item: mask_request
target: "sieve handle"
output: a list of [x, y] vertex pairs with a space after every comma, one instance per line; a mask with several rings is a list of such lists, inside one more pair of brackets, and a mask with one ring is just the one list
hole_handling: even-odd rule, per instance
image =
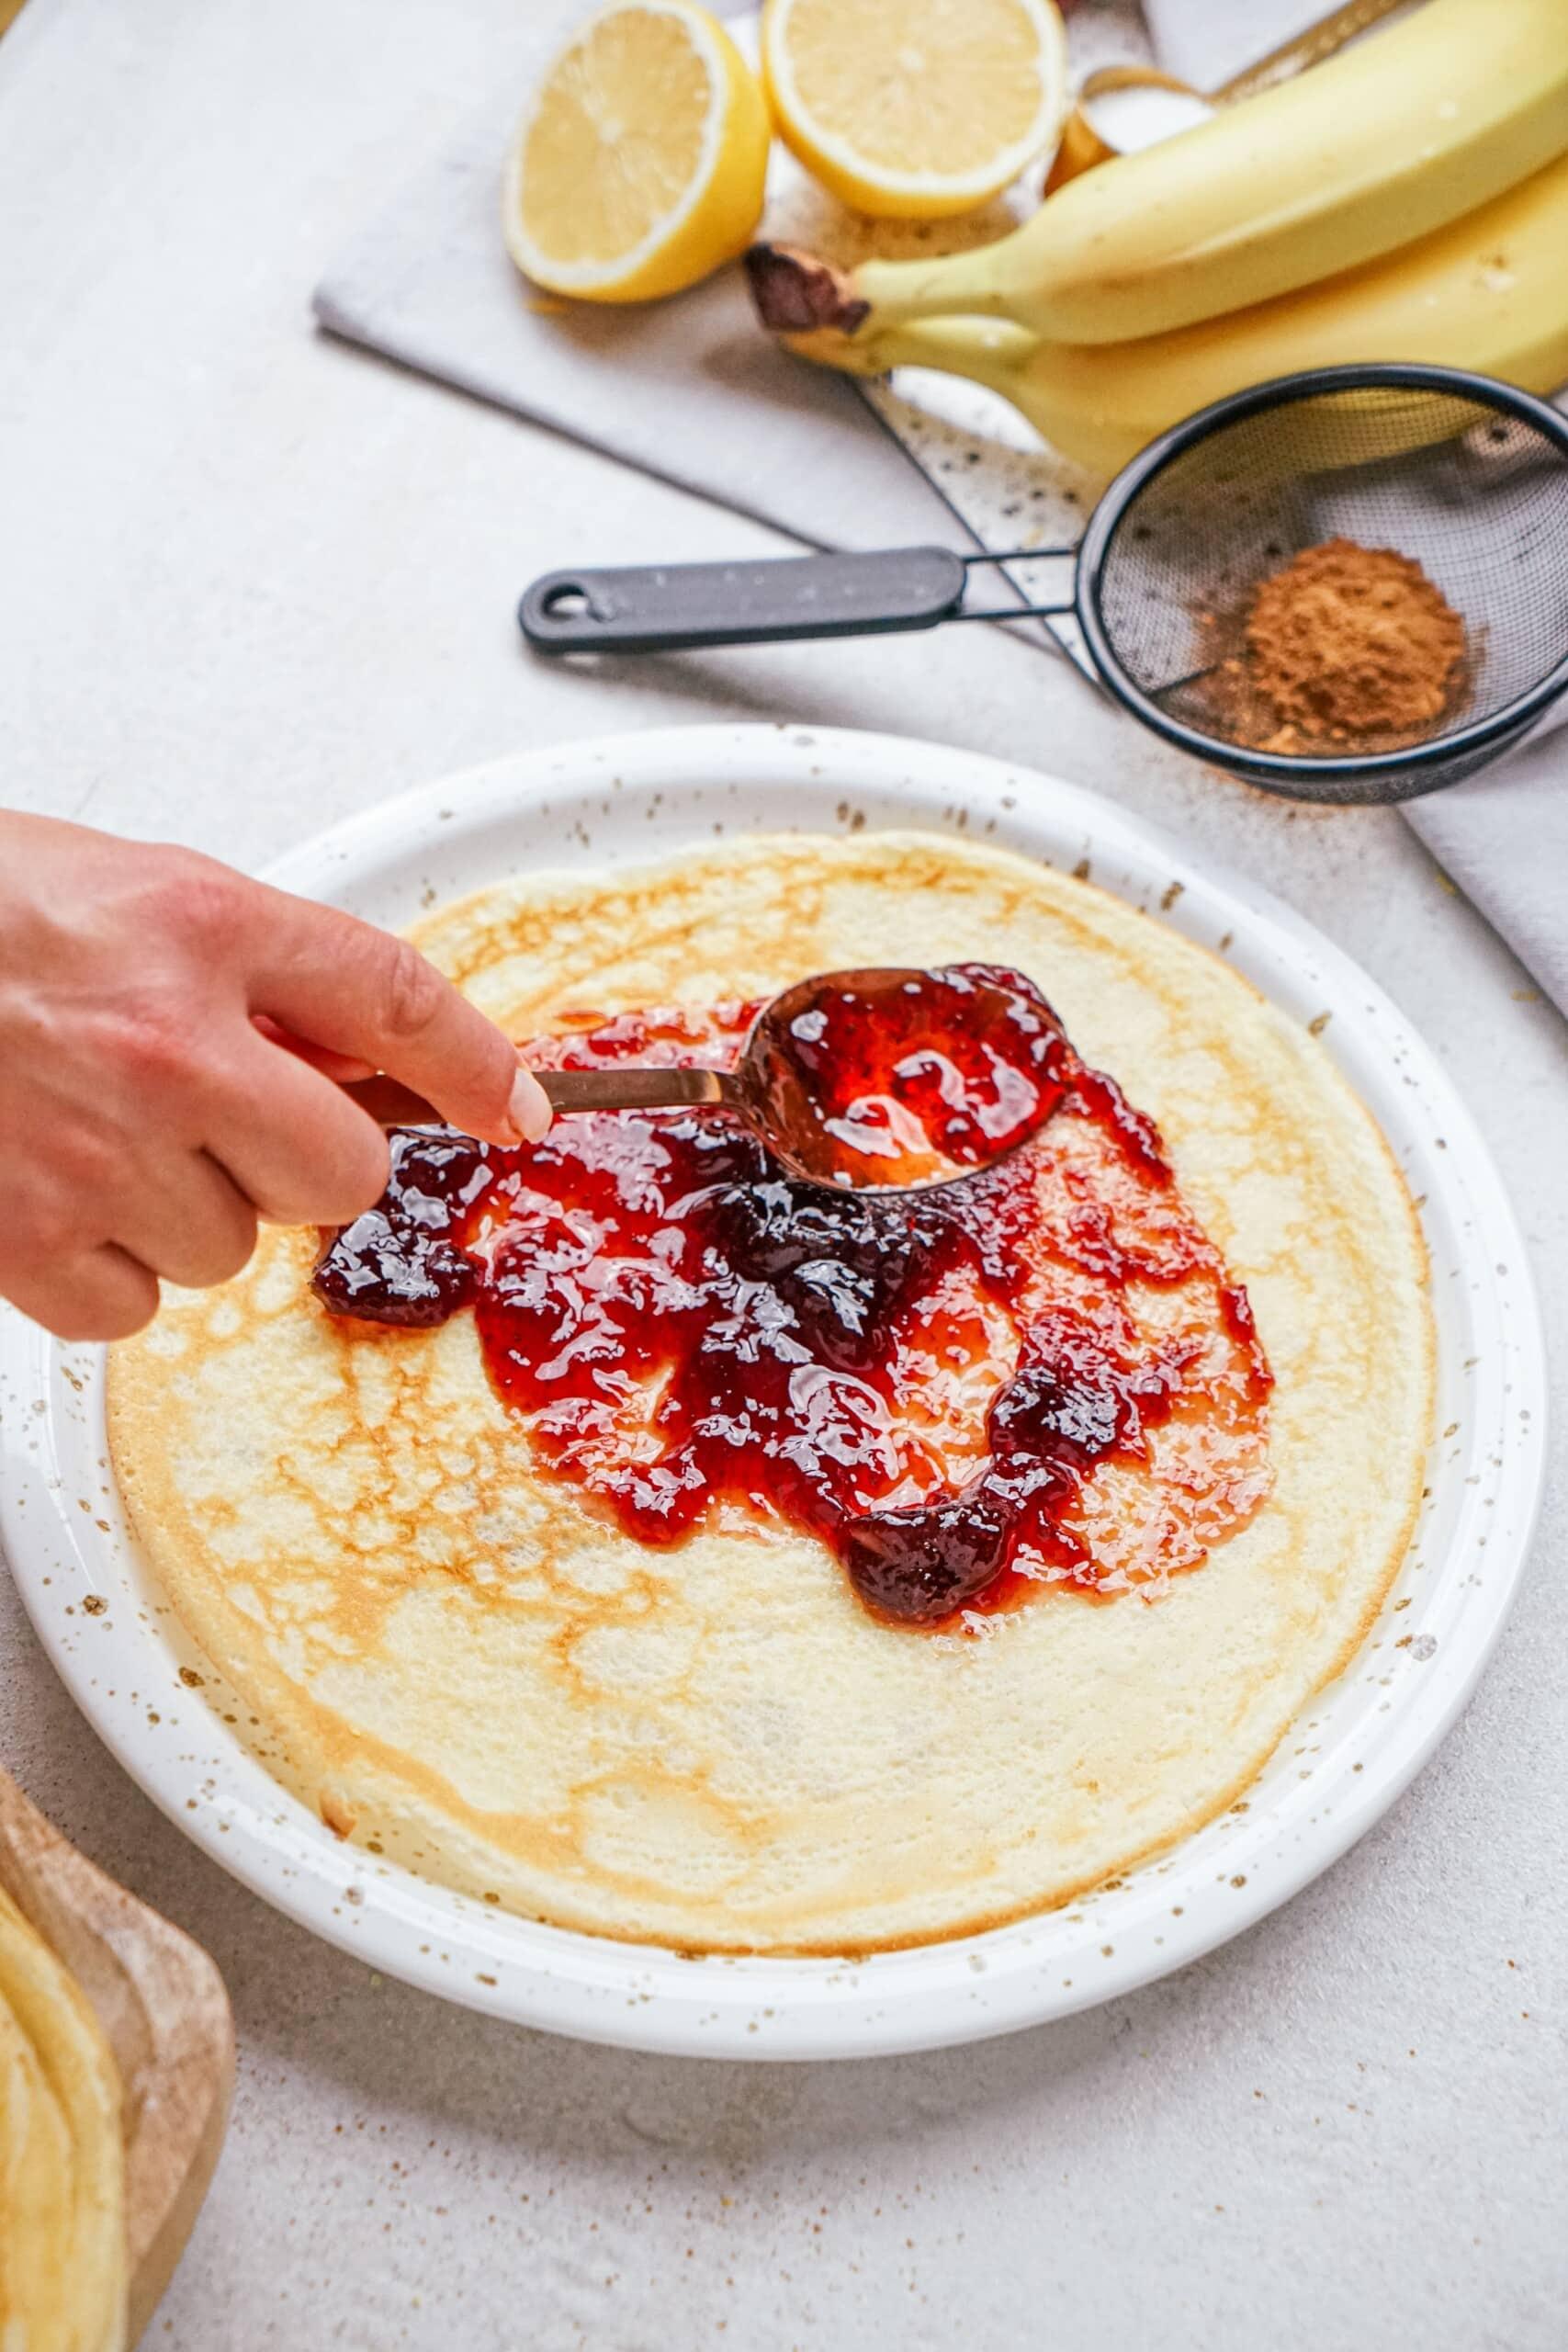
[[786, 559], [619, 569], [580, 568], [549, 573], [529, 586], [519, 604], [519, 624], [531, 647], [549, 654], [593, 651], [639, 652], [925, 629], [954, 615], [962, 603], [967, 575], [964, 558], [946, 548], [931, 546], [865, 553], [834, 553]]
[[630, 653], [925, 629], [949, 620], [1013, 621], [1072, 610], [1073, 595], [1044, 604], [1020, 603], [980, 610], [964, 606], [970, 568], [1077, 556], [1074, 548], [1054, 547], [960, 555], [943, 547], [927, 547], [743, 562], [559, 571], [535, 581], [519, 602], [518, 622], [530, 646], [547, 654], [601, 651]]

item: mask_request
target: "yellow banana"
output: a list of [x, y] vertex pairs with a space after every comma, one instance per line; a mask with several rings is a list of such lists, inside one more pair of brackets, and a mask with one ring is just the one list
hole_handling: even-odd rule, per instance
[[1011, 235], [992, 244], [931, 260], [871, 261], [848, 274], [784, 248], [756, 247], [752, 281], [764, 323], [781, 331], [822, 326], [861, 331], [930, 316], [999, 316], [1059, 343], [1097, 344], [1148, 336], [1260, 302], [1376, 259], [1472, 211], [1568, 151], [1568, 6], [1563, 0], [1426, 0], [1426, 5], [1302, 76], [1219, 112], [1208, 123], [1072, 180]]
[[1045, 342], [1015, 325], [981, 318], [953, 318], [878, 326], [851, 337], [826, 330], [788, 338], [801, 355], [859, 374], [874, 375], [904, 364], [972, 377], [1006, 396], [1055, 447], [1098, 474], [1107, 477], [1168, 426], [1217, 399], [1258, 382], [1304, 368], [1360, 361], [1414, 361], [1466, 368], [1541, 392], [1568, 381], [1568, 160], [1566, 156], [1476, 212], [1387, 258], [1265, 304], [1174, 332], [1113, 345], [1067, 345]]

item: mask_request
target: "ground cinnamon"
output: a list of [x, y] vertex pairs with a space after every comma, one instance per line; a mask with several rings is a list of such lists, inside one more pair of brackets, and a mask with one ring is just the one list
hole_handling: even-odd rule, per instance
[[1270, 707], [1281, 729], [1337, 739], [1393, 735], [1415, 739], [1430, 732], [1449, 705], [1467, 650], [1464, 624], [1418, 563], [1389, 548], [1370, 549], [1341, 537], [1303, 549], [1258, 587], [1244, 630], [1250, 684]]

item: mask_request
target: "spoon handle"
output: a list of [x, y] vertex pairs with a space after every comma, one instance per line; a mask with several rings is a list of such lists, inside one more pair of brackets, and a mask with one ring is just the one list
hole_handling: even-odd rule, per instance
[[[571, 1112], [628, 1108], [675, 1108], [711, 1103], [744, 1108], [742, 1090], [733, 1074], [708, 1069], [640, 1067], [585, 1071], [538, 1071], [535, 1074], [555, 1110]], [[426, 1099], [383, 1075], [345, 1085], [344, 1091], [383, 1126], [439, 1123], [440, 1115]]]
[[627, 1067], [588, 1071], [537, 1070], [534, 1073], [553, 1107], [558, 1111], [576, 1112], [604, 1109], [678, 1107], [705, 1104], [742, 1105], [743, 1096], [737, 1080], [730, 1074], [707, 1069]]

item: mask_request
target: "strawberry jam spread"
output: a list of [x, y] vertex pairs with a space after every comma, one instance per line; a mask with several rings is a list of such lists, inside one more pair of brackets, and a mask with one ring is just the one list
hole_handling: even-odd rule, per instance
[[[1083, 1066], [1034, 985], [1012, 972], [971, 965], [935, 974], [922, 1004], [837, 1001], [821, 1038], [820, 1099], [854, 1151], [890, 1134], [898, 1152], [970, 1163], [974, 1171], [925, 1193], [852, 1193], [792, 1178], [729, 1113], [604, 1113], [562, 1117], [542, 1145], [502, 1150], [442, 1128], [396, 1130], [384, 1200], [331, 1241], [313, 1277], [317, 1297], [359, 1336], [372, 1325], [432, 1326], [471, 1308], [491, 1382], [524, 1421], [536, 1459], [583, 1489], [641, 1542], [667, 1546], [698, 1528], [773, 1520], [811, 1532], [838, 1556], [863, 1603], [881, 1619], [950, 1628], [1055, 1586], [1094, 1595], [1157, 1588], [1243, 1523], [1266, 1495], [1268, 1368], [1243, 1292], [1180, 1198], [1156, 1131], [1107, 1078]], [[521, 1050], [536, 1068], [734, 1062], [757, 1007], [728, 1005], [581, 1019]], [[1014, 999], [1018, 1015], [967, 1028], [975, 990]], [[976, 1167], [1016, 1131], [1027, 1138], [1005, 1158]]]
[[1013, 1148], [1051, 1116], [1066, 1090], [1060, 1068], [1066, 1043], [1050, 1006], [1014, 975], [975, 966], [926, 972], [898, 970], [842, 974], [805, 987], [808, 1001], [796, 1010], [793, 990], [768, 1014], [760, 1080], [768, 1133], [789, 1138], [796, 1171], [840, 1185], [905, 1186], [943, 1181]]

